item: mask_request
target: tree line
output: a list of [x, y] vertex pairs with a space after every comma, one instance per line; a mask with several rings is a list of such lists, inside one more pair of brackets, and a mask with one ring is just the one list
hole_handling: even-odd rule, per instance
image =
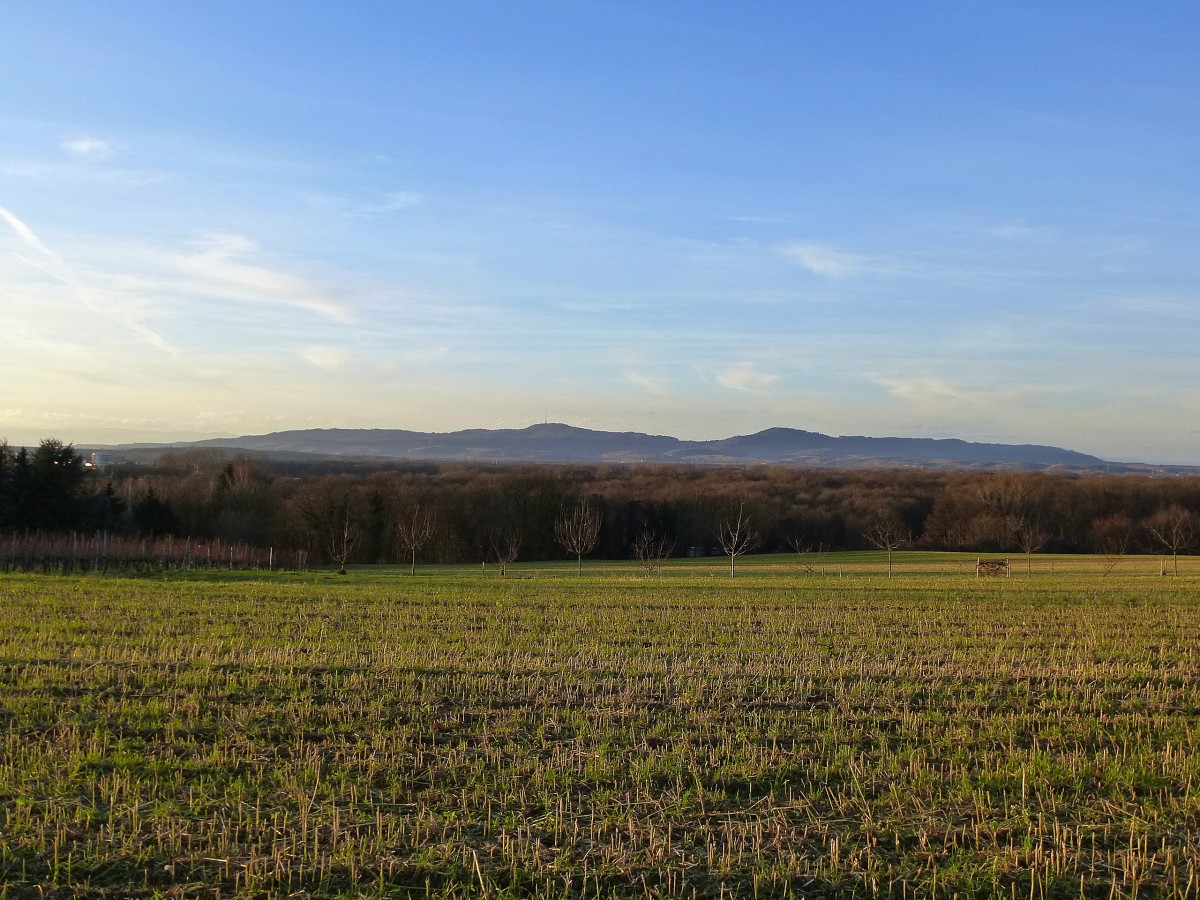
[[656, 464], [547, 465], [442, 463], [293, 463], [200, 450], [163, 453], [151, 466], [122, 465], [92, 472], [72, 446], [50, 439], [32, 450], [0, 447], [0, 534], [102, 532], [142, 539], [166, 537], [277, 549], [318, 564], [472, 562], [502, 567], [514, 560], [638, 559], [650, 565], [667, 556], [737, 556], [749, 552], [801, 552], [878, 547], [891, 551], [902, 547], [999, 552], [1185, 553], [1191, 551], [1200, 519], [1200, 478], [922, 470], [837, 470], [764, 465], [729, 467]]

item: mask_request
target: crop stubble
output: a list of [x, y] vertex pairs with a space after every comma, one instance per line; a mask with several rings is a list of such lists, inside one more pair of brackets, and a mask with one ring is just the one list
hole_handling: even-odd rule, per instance
[[0, 583], [0, 876], [4, 896], [625, 896], [1199, 896], [1200, 610], [1189, 582], [919, 578], [894, 583], [868, 578], [621, 579], [329, 578], [286, 576], [266, 581], [170, 581], [16, 577]]

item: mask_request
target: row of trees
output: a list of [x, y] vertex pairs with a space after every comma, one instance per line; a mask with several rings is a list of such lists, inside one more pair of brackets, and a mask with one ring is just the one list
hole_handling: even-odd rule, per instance
[[515, 559], [573, 559], [580, 568], [585, 557], [654, 561], [670, 555], [729, 555], [732, 575], [739, 555], [749, 552], [800, 552], [877, 547], [892, 551], [904, 546], [989, 552], [1167, 552], [1176, 557], [1192, 549], [1200, 507], [1200, 478], [899, 470], [844, 471], [775, 466], [717, 467], [665, 465], [511, 466], [446, 463], [376, 465], [282, 464], [200, 450], [165, 454], [153, 465], [89, 472], [73, 448], [47, 440], [33, 452], [0, 447], [0, 533], [39, 531], [104, 531], [142, 537], [168, 536], [307, 551], [309, 560], [336, 564], [363, 563], [474, 562], [503, 567]]
[[45, 440], [33, 452], [23, 447], [15, 450], [0, 442], [0, 533], [24, 530], [46, 531], [107, 530], [119, 526], [125, 507], [108, 484], [99, 490], [85, 484], [84, 461], [72, 447], [56, 440]]

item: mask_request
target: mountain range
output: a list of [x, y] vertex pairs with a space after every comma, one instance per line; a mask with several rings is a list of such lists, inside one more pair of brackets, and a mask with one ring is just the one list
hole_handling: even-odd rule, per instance
[[[309, 429], [154, 446], [160, 450], [198, 447], [257, 452], [268, 456], [408, 460], [453, 460], [479, 462], [534, 462], [593, 463], [670, 462], [696, 464], [724, 464], [764, 463], [835, 467], [911, 466], [933, 468], [975, 468], [1058, 469], [1068, 471], [1134, 471], [1148, 468], [1134, 464], [1110, 463], [1091, 455], [1051, 446], [968, 442], [959, 439], [835, 436], [791, 428], [770, 428], [753, 434], [706, 441], [684, 440], [669, 436], [629, 432], [609, 432], [548, 423], [517, 429], [471, 429], [442, 434], [390, 429]], [[131, 444], [118, 449], [136, 449]]]

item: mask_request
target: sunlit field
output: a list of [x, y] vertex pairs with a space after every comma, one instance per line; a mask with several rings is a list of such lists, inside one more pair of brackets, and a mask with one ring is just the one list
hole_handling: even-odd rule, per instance
[[139, 579], [9, 576], [0, 584], [0, 897], [637, 897], [1200, 897], [1200, 559], [1180, 559], [1180, 577], [1153, 557], [1014, 557], [1009, 577], [975, 578], [975, 555], [897, 553], [891, 579], [884, 554], [741, 558], [733, 581], [724, 559], [674, 560], [655, 572], [615, 563], [514, 564], [503, 579], [490, 567], [295, 573], [243, 572], [159, 575]]
[[[939, 552], [902, 550], [894, 552], [893, 577], [910, 579], [914, 576], [961, 576], [975, 579], [977, 560], [1008, 560], [1012, 579], [1025, 578], [1025, 586], [1045, 586], [1048, 578], [1067, 575], [1066, 587], [1080, 587], [1093, 576], [1108, 579], [1172, 576], [1175, 562], [1171, 557], [1152, 554], [1126, 554], [1108, 557], [1084, 554], [1044, 554]], [[888, 577], [887, 555], [879, 550], [829, 552], [823, 555], [770, 554], [741, 556], [736, 559], [736, 577], [748, 575], [795, 577], [805, 575], [877, 577]], [[712, 556], [696, 558], [673, 558], [655, 565], [655, 577], [729, 577], [730, 565], [729, 557]], [[507, 566], [508, 575], [576, 576], [576, 563], [572, 561], [515, 562]], [[647, 573], [635, 563], [626, 561], [584, 561], [584, 576], [626, 578]], [[477, 564], [418, 568], [418, 574], [485, 574], [491, 578], [499, 573], [493, 563]], [[1179, 556], [1177, 561], [1179, 576], [1200, 579], [1200, 556]], [[359, 572], [375, 574], [408, 574], [408, 566], [362, 567]]]

